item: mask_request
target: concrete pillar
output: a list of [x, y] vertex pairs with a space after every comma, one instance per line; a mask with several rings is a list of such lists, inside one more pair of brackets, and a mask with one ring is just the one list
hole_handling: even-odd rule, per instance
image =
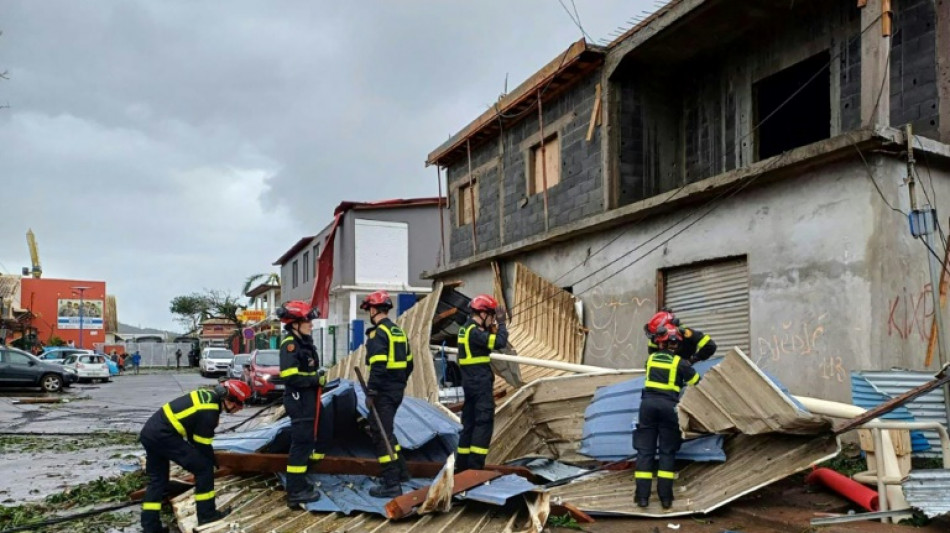
[[950, 0], [936, 0], [936, 43], [937, 65], [939, 140], [945, 143], [950, 143]]
[[861, 115], [863, 127], [878, 126], [888, 126], [890, 115], [890, 76], [889, 53], [891, 46], [891, 37], [882, 35], [884, 20], [882, 16], [883, 3], [887, 0], [869, 0], [866, 6], [861, 9], [861, 28], [866, 30], [861, 38]]

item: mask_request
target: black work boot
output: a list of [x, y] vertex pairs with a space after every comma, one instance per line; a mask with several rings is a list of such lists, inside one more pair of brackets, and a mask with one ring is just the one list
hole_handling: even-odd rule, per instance
[[[223, 519], [231, 513], [231, 508], [229, 507], [219, 510], [214, 510], [212, 502], [212, 511], [198, 511], [198, 526], [208, 524]], [[198, 502], [200, 504], [205, 502]]]
[[670, 509], [672, 506], [673, 502], [672, 498], [668, 500], [661, 500], [661, 506], [666, 510]]
[[317, 501], [322, 497], [315, 487], [309, 487], [309, 489], [305, 489], [294, 493], [288, 493], [287, 498], [287, 505], [291, 508], [296, 508], [305, 504]]
[[647, 498], [636, 498], [635, 500], [638, 507], [643, 508], [645, 508], [649, 506], [649, 499]]
[[389, 484], [383, 482], [369, 490], [369, 495], [376, 498], [394, 498], [403, 494], [401, 487], [399, 483]]

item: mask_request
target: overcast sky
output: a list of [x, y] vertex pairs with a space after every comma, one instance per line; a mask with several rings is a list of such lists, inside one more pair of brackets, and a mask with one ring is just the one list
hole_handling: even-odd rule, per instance
[[[24, 232], [31, 226], [36, 234], [45, 278], [104, 280], [118, 300], [119, 320], [134, 325], [178, 329], [167, 307], [172, 297], [209, 288], [239, 292], [248, 275], [276, 270], [270, 264], [302, 236], [320, 231], [340, 201], [437, 195], [436, 170], [423, 167], [427, 153], [480, 114], [503, 92], [506, 73], [512, 89], [580, 37], [580, 32], [556, 0], [402, 1], [147, 1], [3, 0], [0, 4], [0, 68], [10, 79], [0, 82], [0, 138], [0, 273], [17, 273], [30, 263]], [[654, 0], [575, 0], [582, 24], [594, 41], [606, 37], [630, 18], [654, 7]]]

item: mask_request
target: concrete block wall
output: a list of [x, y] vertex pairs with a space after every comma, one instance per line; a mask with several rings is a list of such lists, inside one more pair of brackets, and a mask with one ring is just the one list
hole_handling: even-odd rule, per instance
[[937, 139], [939, 127], [936, 43], [936, 15], [934, 0], [893, 0], [894, 18], [890, 64], [891, 69], [890, 82], [890, 120], [892, 126], [899, 127], [907, 123], [913, 124], [915, 133]]
[[[523, 120], [504, 131], [501, 142], [496, 139], [472, 149], [472, 167], [476, 174], [479, 202], [476, 230], [479, 253], [491, 250], [503, 245], [543, 233], [546, 227], [544, 215], [544, 194], [529, 195], [529, 166], [525, 158], [530, 155], [530, 147], [539, 135], [539, 123], [535, 109]], [[551, 229], [577, 221], [604, 210], [600, 128], [596, 128], [593, 138], [588, 142], [586, 137], [595, 100], [596, 85], [601, 79], [599, 70], [553, 100], [544, 103], [543, 116], [546, 137], [556, 132], [560, 142], [560, 181], [548, 190], [548, 213], [547, 228]], [[457, 226], [459, 202], [454, 191], [468, 180], [468, 158], [449, 166], [447, 178], [452, 196], [452, 222], [450, 253], [452, 262], [473, 256], [471, 225]]]
[[847, 10], [845, 15], [848, 19], [847, 24], [852, 30], [847, 33], [845, 38], [838, 40], [837, 46], [839, 77], [839, 99], [840, 131], [851, 131], [860, 127], [861, 123], [861, 65], [860, 14], [858, 10]]

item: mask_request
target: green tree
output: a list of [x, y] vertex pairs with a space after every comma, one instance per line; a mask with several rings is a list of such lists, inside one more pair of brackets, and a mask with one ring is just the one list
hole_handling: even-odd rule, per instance
[[197, 333], [201, 322], [211, 314], [212, 306], [209, 295], [195, 293], [188, 295], [177, 296], [170, 301], [170, 312], [177, 316], [176, 321], [191, 329], [190, 332]]
[[[280, 285], [280, 276], [276, 273], [272, 273], [268, 274], [264, 273], [259, 273], [248, 277], [245, 283], [242, 293], [245, 295], [253, 288], [257, 285], [260, 280], [265, 278], [267, 279], [263, 282], [269, 285]], [[248, 296], [248, 306], [253, 303], [254, 298]]]
[[207, 294], [206, 298], [209, 305], [209, 315], [213, 318], [217, 318], [229, 320], [237, 326], [241, 326], [242, 322], [238, 317], [239, 312], [248, 307], [239, 303], [239, 297], [231, 295], [229, 292], [214, 290], [210, 290]]

